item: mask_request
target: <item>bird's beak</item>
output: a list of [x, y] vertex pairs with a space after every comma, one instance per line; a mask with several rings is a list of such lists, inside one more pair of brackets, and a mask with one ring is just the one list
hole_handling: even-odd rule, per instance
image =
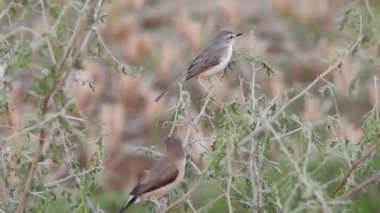
[[244, 34], [241, 33], [237, 33], [236, 32], [235, 37], [238, 37]]

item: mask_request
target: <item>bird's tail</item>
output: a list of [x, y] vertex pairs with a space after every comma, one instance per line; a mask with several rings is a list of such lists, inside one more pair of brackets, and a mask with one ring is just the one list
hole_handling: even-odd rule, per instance
[[138, 197], [136, 196], [132, 196], [128, 201], [126, 205], [119, 211], [119, 213], [123, 213], [126, 209], [136, 201]]
[[154, 100], [157, 102], [158, 102], [164, 94], [165, 94], [175, 86], [185, 77], [187, 73], [186, 72], [178, 78], [170, 85]]

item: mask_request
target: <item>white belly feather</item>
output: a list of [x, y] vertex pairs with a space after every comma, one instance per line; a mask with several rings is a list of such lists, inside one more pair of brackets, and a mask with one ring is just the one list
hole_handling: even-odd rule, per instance
[[224, 70], [228, 64], [231, 58], [232, 54], [232, 45], [230, 45], [227, 51], [227, 52], [222, 59], [224, 59], [219, 64], [206, 71], [202, 72], [199, 76], [202, 78], [206, 78], [211, 76], [215, 74]]

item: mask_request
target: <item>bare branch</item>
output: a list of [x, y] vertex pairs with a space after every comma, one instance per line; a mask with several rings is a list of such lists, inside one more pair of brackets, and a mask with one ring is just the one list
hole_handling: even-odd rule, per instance
[[344, 200], [348, 200], [359, 191], [368, 185], [374, 182], [376, 182], [380, 181], [380, 172], [378, 172], [376, 173], [363, 181], [363, 182], [359, 184], [350, 190], [348, 192], [343, 198]]
[[333, 199], [336, 195], [343, 187], [346, 183], [349, 177], [356, 168], [363, 162], [370, 158], [371, 156], [377, 149], [380, 145], [380, 141], [374, 144], [373, 144], [366, 154], [361, 158], [352, 163], [351, 167], [346, 173], [342, 179], [339, 183], [334, 190], [331, 195], [331, 196]]

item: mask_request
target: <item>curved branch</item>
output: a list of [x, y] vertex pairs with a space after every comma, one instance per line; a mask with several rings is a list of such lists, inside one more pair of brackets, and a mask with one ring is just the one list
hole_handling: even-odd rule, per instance
[[355, 194], [362, 189], [368, 185], [374, 182], [376, 182], [380, 181], [380, 172], [378, 172], [376, 173], [365, 180], [361, 183], [354, 187], [350, 190], [347, 193], [343, 198], [344, 200], [348, 200], [349, 199]]
[[331, 196], [333, 199], [336, 195], [343, 187], [346, 183], [349, 177], [352, 173], [359, 165], [370, 157], [377, 149], [380, 145], [380, 141], [371, 146], [371, 147], [365, 155], [361, 158], [352, 163], [351, 168], [347, 171], [345, 175], [339, 183], [334, 190], [331, 195]]

